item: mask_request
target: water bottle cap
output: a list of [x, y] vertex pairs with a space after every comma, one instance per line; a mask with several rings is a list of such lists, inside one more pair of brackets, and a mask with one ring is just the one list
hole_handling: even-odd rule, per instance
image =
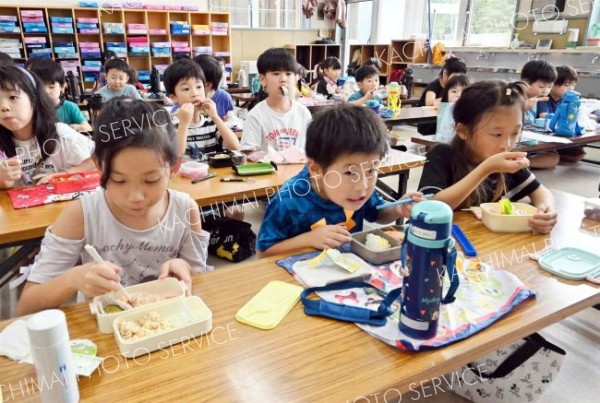
[[424, 222], [428, 224], [447, 224], [452, 222], [453, 213], [451, 208], [445, 203], [435, 200], [428, 200], [421, 202], [414, 205], [411, 210], [411, 219], [417, 219], [418, 216], [424, 217]]
[[69, 335], [66, 321], [66, 317], [63, 311], [55, 309], [50, 309], [38, 313], [34, 315], [27, 321], [27, 326], [31, 347], [41, 347], [53, 345], [65, 339], [65, 337], [68, 341]]

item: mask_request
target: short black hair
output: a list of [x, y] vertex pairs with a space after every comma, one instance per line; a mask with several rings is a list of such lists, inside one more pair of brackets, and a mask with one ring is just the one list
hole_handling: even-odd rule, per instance
[[107, 60], [105, 64], [104, 65], [105, 72], [108, 74], [111, 69], [116, 69], [128, 74], [129, 68], [129, 66], [126, 61], [125, 61], [121, 59], [114, 58]]
[[201, 80], [204, 85], [206, 81], [205, 76], [199, 64], [190, 59], [178, 59], [170, 65], [164, 72], [163, 81], [167, 95], [174, 95], [176, 86], [181, 80], [195, 78]]
[[52, 84], [58, 82], [61, 86], [65, 84], [66, 80], [64, 71], [58, 62], [50, 59], [40, 59], [30, 65], [29, 70], [37, 75], [40, 80], [45, 84]]
[[372, 65], [364, 65], [355, 71], [355, 79], [357, 83], [362, 81], [372, 76], [378, 76], [379, 74], [379, 70], [375, 67]]
[[441, 100], [443, 102], [448, 102], [448, 95], [451, 88], [458, 86], [467, 87], [471, 84], [471, 80], [467, 75], [463, 74], [455, 74], [448, 80], [444, 88]]
[[364, 66], [371, 66], [375, 67], [379, 70], [381, 69], [382, 65], [381, 61], [378, 58], [374, 57], [370, 57], [361, 65]]
[[111, 50], [106, 50], [102, 53], [101, 57], [103, 66], [108, 60], [112, 59], [116, 59], [118, 58], [117, 53]]
[[6, 54], [8, 53], [0, 52], [0, 66], [10, 65], [14, 64], [14, 62], [10, 55]]
[[327, 68], [331, 68], [335, 70], [341, 70], [342, 66], [340, 61], [337, 57], [333, 56], [329, 56], [324, 60], [320, 63], [320, 68], [324, 70]]
[[354, 153], [377, 154], [382, 158], [388, 150], [388, 137], [387, 130], [381, 119], [376, 116], [369, 108], [351, 104], [342, 104], [323, 109], [316, 114], [307, 129], [306, 138], [306, 156], [324, 168], [331, 166], [340, 156]]
[[554, 83], [557, 78], [557, 71], [555, 67], [549, 62], [540, 58], [539, 60], [532, 60], [527, 62], [523, 67], [521, 73], [520, 79], [528, 83], [526, 84], [531, 84], [537, 81], [541, 81], [547, 83]]
[[566, 65], [558, 66], [556, 68], [557, 73], [557, 77], [554, 84], [560, 86], [567, 82], [578, 82], [578, 75], [575, 69], [571, 67]]
[[134, 147], [154, 150], [166, 162], [172, 167], [177, 163], [176, 132], [172, 123], [169, 112], [156, 103], [151, 103], [126, 97], [116, 97], [104, 104], [94, 123], [94, 155], [102, 171], [101, 180], [101, 186], [105, 189], [110, 175], [112, 162], [116, 154], [128, 147]]
[[257, 60], [257, 69], [260, 75], [266, 75], [268, 72], [285, 71], [297, 72], [297, 63], [293, 56], [285, 48], [270, 48], [260, 55]]
[[467, 68], [466, 63], [462, 59], [455, 57], [451, 57], [445, 61], [442, 67], [442, 71], [447, 71], [448, 76], [452, 74], [467, 74]]
[[207, 54], [201, 54], [194, 57], [193, 61], [199, 64], [204, 74], [206, 83], [210, 83], [215, 90], [221, 80], [223, 75], [223, 71], [221, 66], [218, 60], [212, 56]]

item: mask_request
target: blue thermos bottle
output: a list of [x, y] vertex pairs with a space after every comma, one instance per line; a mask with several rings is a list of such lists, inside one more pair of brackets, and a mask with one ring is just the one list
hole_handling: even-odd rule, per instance
[[[440, 305], [453, 302], [455, 293], [459, 285], [459, 281], [455, 271], [456, 251], [454, 240], [451, 236], [451, 229], [453, 213], [450, 207], [443, 202], [432, 200], [427, 200], [413, 206], [410, 220], [405, 229], [405, 237], [401, 250], [401, 258], [405, 273], [402, 289], [400, 319], [400, 331], [407, 336], [417, 339], [429, 339], [436, 335], [440, 313]], [[445, 272], [449, 275], [451, 284], [446, 296], [442, 299], [444, 276]]]
[[570, 137], [581, 135], [583, 131], [577, 123], [581, 101], [580, 100], [580, 93], [573, 91], [568, 91], [564, 93], [562, 101], [557, 108], [553, 117], [550, 122], [549, 127], [557, 136]]

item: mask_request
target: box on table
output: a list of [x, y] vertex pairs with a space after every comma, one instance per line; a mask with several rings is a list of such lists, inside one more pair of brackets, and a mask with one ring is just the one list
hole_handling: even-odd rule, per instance
[[[146, 282], [125, 288], [130, 296], [144, 296], [150, 299], [150, 296], [159, 296], [163, 297], [162, 301], [170, 299], [184, 298], [187, 289], [184, 283], [172, 277], [169, 277], [164, 279]], [[143, 308], [155, 306], [158, 302], [149, 303], [145, 305], [120, 312], [114, 313], [107, 313], [104, 308], [109, 305], [113, 305], [110, 293], [94, 297], [90, 305], [90, 311], [96, 318], [100, 332], [107, 334], [113, 333], [112, 323], [119, 317], [128, 312], [138, 311]], [[111, 294], [118, 296], [122, 294], [118, 291]]]
[[[116, 342], [122, 355], [128, 358], [132, 358], [176, 344], [184, 342], [207, 333], [212, 329], [212, 313], [200, 297], [193, 296], [163, 301], [154, 307], [150, 307], [134, 312], [128, 311], [114, 321], [113, 328]], [[148, 319], [151, 315], [156, 315], [170, 324], [169, 328], [145, 336], [127, 339], [122, 336], [119, 330], [124, 321], [135, 322], [144, 318]]]
[[66, 173], [53, 176], [51, 178], [48, 182], [53, 188], [53, 192], [57, 194], [61, 194], [93, 190], [100, 186], [101, 173], [98, 171], [81, 171], [83, 172]]

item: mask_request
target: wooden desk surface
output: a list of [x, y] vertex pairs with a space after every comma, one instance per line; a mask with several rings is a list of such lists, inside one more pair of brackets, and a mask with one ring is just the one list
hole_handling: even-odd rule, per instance
[[[274, 330], [264, 331], [241, 324], [234, 319], [236, 311], [272, 279], [296, 283], [286, 271], [274, 264], [274, 257], [195, 276], [193, 293], [202, 297], [213, 313], [213, 334], [129, 360], [120, 356], [113, 335], [101, 335], [86, 303], [65, 307], [71, 338], [87, 338], [98, 344], [98, 354], [107, 360], [91, 378], [81, 378], [79, 384], [81, 399], [86, 402], [183, 400], [188, 401], [246, 401], [251, 402], [282, 401], [339, 402], [352, 401], [378, 392], [379, 402], [385, 392], [390, 400], [402, 390], [405, 400], [416, 399], [419, 383], [453, 370], [476, 358], [560, 320], [584, 308], [600, 302], [600, 286], [561, 279], [538, 268], [536, 263], [526, 258], [515, 260], [509, 269], [538, 293], [536, 298], [525, 301], [507, 316], [472, 337], [444, 348], [418, 353], [401, 352], [370, 336], [352, 324], [304, 315], [301, 303], [297, 305]], [[482, 256], [500, 254], [521, 256], [521, 247], [541, 249], [549, 241], [597, 245], [598, 234], [590, 230], [594, 222], [582, 219], [581, 197], [556, 193], [560, 214], [558, 225], [550, 236], [527, 234], [492, 234], [469, 213], [459, 212], [455, 218]], [[13, 400], [34, 401], [40, 398], [35, 393], [19, 392], [31, 390], [36, 375], [33, 366], [19, 364], [0, 356], [0, 369], [5, 400], [10, 398], [9, 388], [18, 389]], [[0, 328], [7, 326], [9, 321], [0, 322]]]
[[[600, 142], [600, 132], [595, 131], [586, 133], [583, 135], [571, 138], [572, 143], [541, 142], [536, 145], [526, 146], [528, 145], [520, 145], [516, 150], [530, 153], [554, 150], [576, 146], [580, 146], [597, 142]], [[436, 143], [433, 139], [434, 136], [431, 136], [432, 140], [416, 137], [411, 137], [411, 142], [429, 147], [435, 145]]]
[[[255, 202], [257, 198], [273, 196], [285, 181], [298, 173], [303, 168], [302, 164], [285, 165], [281, 164], [274, 174], [255, 176], [255, 183], [235, 182], [223, 183], [218, 179], [228, 176], [235, 176], [233, 168], [226, 168], [212, 169], [218, 176], [192, 185], [189, 179], [179, 176], [175, 176], [171, 179], [169, 187], [189, 194], [202, 207], [218, 207], [223, 203], [235, 202], [239, 204], [246, 202]], [[46, 228], [53, 223], [66, 204], [71, 202], [56, 203], [25, 209], [15, 210], [6, 192], [0, 190], [0, 245], [39, 237], [43, 236]], [[422, 166], [425, 158], [416, 155], [395, 150], [391, 150], [389, 159], [384, 162], [380, 169], [381, 176], [392, 175], [404, 170]]]
[[387, 126], [391, 126], [400, 124], [405, 123], [431, 123], [435, 122], [437, 118], [437, 114], [438, 110], [431, 107], [412, 107], [408, 108], [401, 108], [396, 116], [391, 118], [385, 118], [383, 119]]

